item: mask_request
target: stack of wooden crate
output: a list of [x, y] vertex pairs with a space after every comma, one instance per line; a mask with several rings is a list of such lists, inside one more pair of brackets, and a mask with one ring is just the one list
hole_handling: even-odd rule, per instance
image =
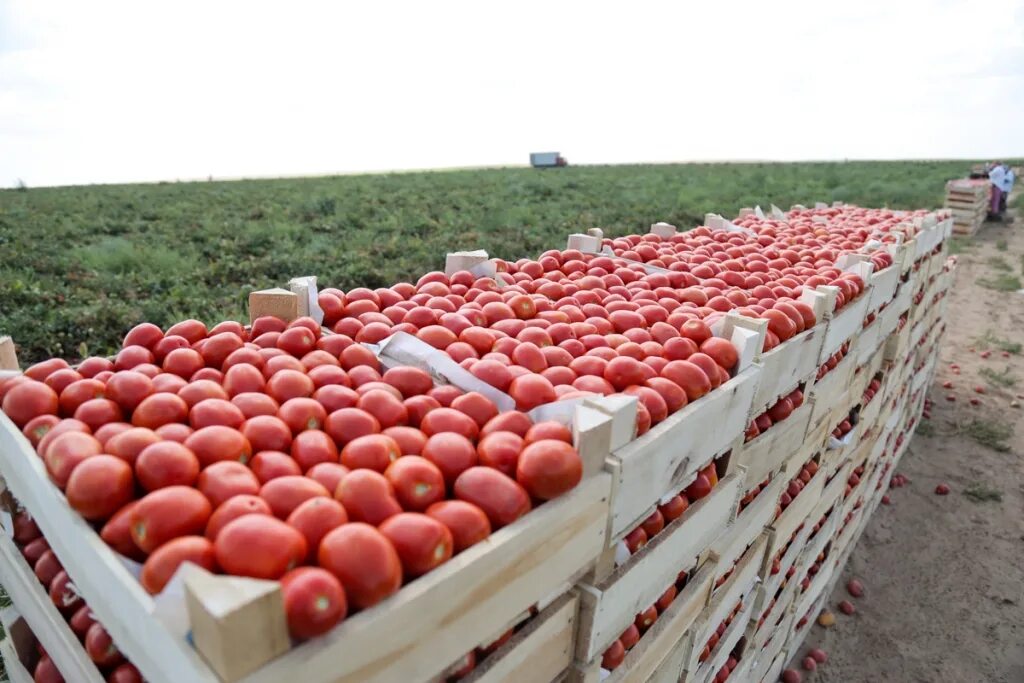
[[946, 189], [945, 207], [951, 210], [954, 223], [954, 232], [958, 234], [972, 235], [982, 226], [987, 215], [990, 199], [990, 184], [988, 180], [964, 178], [947, 181]]

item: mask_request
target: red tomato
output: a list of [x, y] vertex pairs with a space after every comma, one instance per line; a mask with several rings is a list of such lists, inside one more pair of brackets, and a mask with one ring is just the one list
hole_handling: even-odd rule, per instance
[[359, 469], [351, 472], [343, 478], [334, 494], [335, 499], [341, 502], [352, 521], [366, 522], [376, 526], [389, 517], [400, 513], [402, 509], [395, 496], [395, 491], [389, 480], [375, 470]]
[[59, 487], [64, 488], [72, 472], [81, 462], [102, 452], [102, 444], [90, 434], [76, 431], [68, 431], [57, 436], [48, 446], [44, 459], [48, 473]]
[[451, 407], [456, 410], [462, 412], [473, 419], [479, 427], [483, 427], [487, 422], [498, 414], [498, 409], [494, 403], [483, 395], [476, 392], [470, 392], [458, 397], [452, 402]]
[[290, 429], [292, 433], [297, 434], [305, 430], [321, 430], [327, 418], [327, 412], [322, 404], [311, 398], [293, 398], [282, 404], [278, 412], [278, 416]]
[[136, 667], [132, 663], [125, 662], [116, 667], [107, 677], [106, 683], [144, 683], [144, 680]]
[[184, 443], [186, 439], [194, 433], [193, 429], [187, 425], [176, 423], [171, 423], [160, 426], [153, 431], [160, 439], [175, 441], [179, 443]]
[[197, 372], [205, 367], [205, 361], [200, 353], [190, 348], [179, 348], [170, 351], [164, 358], [161, 366], [164, 371], [178, 376], [187, 379], [193, 376]]
[[109, 517], [133, 498], [134, 486], [131, 467], [124, 461], [114, 456], [102, 454], [90, 457], [82, 462], [71, 472], [65, 491], [69, 504], [86, 519], [94, 521], [103, 520]]
[[317, 551], [321, 540], [329, 531], [349, 521], [345, 508], [337, 501], [331, 498], [316, 497], [305, 501], [295, 508], [286, 520], [288, 524], [302, 533], [307, 543], [310, 561], [315, 561]]
[[315, 386], [312, 379], [301, 371], [285, 369], [278, 372], [269, 379], [266, 386], [266, 392], [277, 401], [282, 404], [291, 398], [310, 397], [315, 392]]
[[420, 396], [415, 396], [405, 400], [403, 403], [406, 407], [409, 415], [408, 420], [409, 425], [419, 428], [424, 417], [431, 411], [442, 407], [440, 403], [432, 397], [425, 395]]
[[192, 428], [196, 430], [211, 426], [218, 425], [238, 429], [246, 419], [239, 408], [227, 400], [216, 398], [209, 398], [201, 401], [192, 406], [189, 415], [189, 422]]
[[108, 381], [106, 385], [106, 396], [120, 406], [124, 411], [131, 412], [147, 397], [155, 391], [152, 380], [144, 374], [133, 371], [122, 371], [114, 374]]
[[662, 515], [667, 525], [685, 513], [689, 506], [689, 501], [684, 494], [678, 494], [665, 503], [657, 508]]
[[285, 422], [276, 416], [260, 415], [248, 419], [241, 427], [240, 432], [249, 442], [254, 452], [267, 450], [278, 451], [290, 451], [292, 443], [292, 431]]
[[307, 471], [317, 464], [338, 462], [339, 454], [333, 441], [325, 432], [318, 430], [309, 430], [299, 433], [293, 440], [291, 447], [291, 456], [303, 471]]
[[276, 516], [285, 520], [300, 504], [312, 498], [319, 497], [330, 497], [331, 493], [316, 481], [302, 476], [291, 475], [273, 479], [262, 485], [259, 496], [267, 501]]
[[400, 458], [402, 454], [397, 442], [393, 439], [382, 434], [371, 434], [356, 438], [348, 443], [342, 450], [340, 456], [340, 463], [350, 469], [366, 468], [379, 472], [383, 472], [395, 461]]
[[357, 408], [343, 408], [329, 414], [325, 423], [325, 430], [334, 440], [338, 446], [342, 448], [352, 440], [362, 436], [379, 433], [381, 429], [380, 424], [376, 418], [368, 413]]
[[429, 437], [439, 433], [452, 432], [461, 435], [467, 439], [473, 440], [477, 438], [480, 429], [476, 421], [458, 410], [443, 407], [430, 411], [423, 419], [419, 428]]
[[114, 436], [128, 430], [132, 429], [132, 425], [124, 422], [115, 422], [103, 425], [94, 432], [94, 436], [103, 444], [105, 449], [109, 440]]
[[199, 461], [195, 454], [184, 445], [171, 441], [162, 441], [146, 447], [138, 456], [135, 462], [135, 472], [142, 487], [148, 491], [175, 485], [188, 486], [194, 484], [199, 474]]
[[172, 336], [176, 335], [187, 339], [190, 344], [194, 344], [207, 336], [207, 328], [201, 321], [190, 319], [175, 324], [166, 330], [165, 336]]
[[332, 384], [318, 388], [314, 393], [312, 398], [322, 405], [328, 414], [344, 408], [351, 408], [355, 406], [360, 397], [352, 388], [338, 384]]
[[43, 585], [49, 586], [53, 580], [64, 568], [52, 550], [47, 550], [37, 561], [33, 567], [34, 574]]
[[601, 668], [610, 671], [614, 670], [623, 663], [625, 656], [625, 649], [620, 640], [615, 640], [609, 648], [602, 654]]
[[65, 680], [50, 657], [46, 654], [42, 654], [33, 672], [33, 679], [34, 683], [64, 683]]
[[78, 594], [66, 571], [62, 570], [51, 580], [48, 589], [49, 596], [55, 606], [65, 614], [71, 614], [82, 606], [83, 602], [81, 598]]
[[220, 530], [233, 520], [248, 514], [260, 514], [272, 516], [273, 512], [265, 500], [255, 495], [245, 494], [238, 494], [226, 500], [218, 506], [211, 516], [206, 528], [205, 537], [214, 541]]
[[434, 388], [433, 380], [428, 372], [422, 369], [408, 366], [401, 366], [387, 370], [383, 376], [382, 380], [400, 391], [404, 398], [426, 394]]
[[688, 401], [693, 401], [711, 391], [712, 387], [709, 378], [700, 367], [688, 361], [670, 361], [661, 372], [661, 376], [672, 381], [685, 391]]
[[519, 410], [528, 411], [540, 405], [554, 402], [557, 396], [550, 381], [541, 375], [531, 374], [526, 374], [513, 379], [508, 390], [509, 395], [516, 401], [516, 406]]
[[423, 448], [422, 455], [439, 468], [444, 477], [446, 483], [451, 487], [462, 472], [478, 463], [478, 455], [471, 440], [458, 433], [449, 431], [443, 431], [430, 436]]
[[279, 409], [278, 403], [273, 399], [265, 394], [257, 393], [244, 393], [234, 396], [230, 401], [239, 408], [247, 419], [261, 415], [276, 416]]
[[361, 394], [355, 406], [375, 417], [382, 428], [386, 428], [394, 426], [408, 424], [408, 411], [400, 399], [383, 390], [372, 389]]
[[263, 579], [276, 580], [301, 563], [307, 555], [306, 540], [300, 532], [279, 519], [261, 514], [247, 514], [231, 521], [219, 531], [214, 542], [217, 564], [228, 574]]
[[56, 415], [40, 415], [29, 421], [24, 427], [22, 431], [25, 437], [29, 440], [33, 447], [37, 447], [42, 439], [52, 429], [61, 421]]
[[350, 469], [336, 462], [322, 462], [315, 465], [304, 474], [306, 476], [318, 482], [331, 492], [336, 491], [340, 481], [349, 473]]
[[185, 401], [177, 395], [166, 393], [156, 393], [143, 400], [133, 412], [131, 421], [133, 425], [153, 429], [169, 423], [182, 423], [186, 421], [189, 411], [189, 407]]
[[558, 422], [554, 421], [538, 422], [530, 428], [525, 437], [525, 444], [527, 445], [540, 440], [549, 439], [553, 439], [563, 441], [569, 444], [573, 442], [572, 432], [569, 427]]
[[88, 605], [82, 605], [74, 614], [69, 621], [69, 624], [80, 640], [84, 640], [89, 628], [96, 622], [96, 620]]
[[402, 455], [420, 455], [424, 446], [427, 442], [427, 438], [425, 434], [417, 428], [406, 426], [395, 426], [384, 430], [382, 434], [395, 440], [398, 445]]
[[388, 466], [384, 474], [386, 478], [393, 486], [397, 499], [404, 509], [410, 511], [423, 511], [433, 504], [445, 498], [445, 482], [442, 472], [434, 463], [422, 457], [412, 455], [400, 457]]
[[725, 339], [717, 337], [711, 337], [702, 343], [700, 347], [701, 352], [708, 355], [720, 366], [729, 371], [733, 370], [738, 362], [738, 352], [735, 346], [729, 341]]
[[450, 559], [453, 552], [453, 535], [443, 523], [424, 514], [405, 512], [389, 518], [380, 525], [379, 530], [393, 545], [399, 556], [406, 579], [411, 579], [428, 572]]
[[123, 412], [118, 404], [108, 398], [95, 398], [82, 403], [76, 410], [74, 414], [75, 418], [85, 423], [94, 431], [108, 423], [119, 422], [123, 419]]
[[104, 383], [97, 379], [82, 379], [69, 385], [60, 393], [59, 404], [60, 412], [65, 415], [73, 415], [80, 405], [91, 399], [104, 397], [106, 388]]
[[505, 431], [514, 433], [521, 437], [525, 437], [532, 425], [532, 421], [525, 413], [518, 411], [509, 411], [500, 414], [488, 421], [480, 432], [480, 436], [485, 436], [491, 433], [499, 431]]
[[26, 560], [30, 565], [34, 565], [37, 560], [49, 549], [49, 544], [45, 539], [40, 537], [30, 541], [21, 548], [21, 551]]
[[231, 497], [242, 494], [256, 495], [259, 491], [260, 484], [255, 474], [248, 468], [240, 463], [232, 461], [221, 461], [211, 465], [199, 473], [197, 487], [210, 502], [215, 509]]
[[102, 528], [100, 536], [113, 550], [126, 557], [137, 560], [144, 559], [145, 555], [132, 539], [130, 521], [132, 512], [138, 503], [133, 501], [124, 506], [113, 515]]
[[700, 368], [709, 379], [712, 388], [717, 388], [722, 382], [722, 377], [720, 373], [720, 366], [709, 356], [701, 352], [691, 355], [687, 362], [692, 363]]
[[339, 579], [344, 587], [348, 602], [361, 610], [370, 607], [396, 592], [401, 585], [402, 569], [400, 559], [395, 549], [385, 536], [368, 524], [354, 522], [334, 529], [322, 540], [318, 555], [319, 564]]
[[287, 620], [291, 637], [300, 640], [312, 638], [328, 632], [347, 615], [347, 601], [342, 584], [332, 573], [317, 567], [299, 567], [289, 572], [281, 578], [281, 586]]
[[103, 626], [97, 622], [90, 627], [85, 638], [85, 649], [91, 659], [99, 666], [103, 668], [113, 667], [123, 662], [123, 656]]
[[455, 554], [483, 540], [491, 534], [491, 524], [483, 510], [471, 503], [459, 500], [439, 501], [427, 508], [426, 514], [444, 524], [452, 534]]
[[145, 347], [137, 345], [133, 345], [123, 347], [116, 356], [114, 362], [114, 371], [130, 369], [145, 364], [151, 364], [154, 359], [152, 352]]
[[525, 443], [524, 439], [515, 433], [506, 431], [496, 431], [488, 434], [481, 439], [477, 446], [477, 450], [480, 464], [493, 468], [510, 477], [514, 477], [519, 457]]
[[200, 467], [204, 468], [216, 462], [225, 461], [236, 461], [244, 464], [249, 462], [253, 452], [252, 446], [242, 433], [229, 427], [218, 425], [214, 425], [197, 430], [185, 440], [184, 445], [194, 452], [199, 460]]
[[295, 476], [302, 475], [301, 469], [290, 455], [275, 451], [261, 451], [254, 456], [249, 466], [261, 484], [283, 476]]
[[298, 358], [315, 349], [317, 338], [308, 328], [301, 326], [297, 326], [285, 330], [278, 339], [277, 347]]
[[211, 368], [220, 368], [229, 355], [239, 349], [243, 348], [243, 341], [238, 335], [232, 332], [223, 332], [214, 334], [213, 332], [202, 345], [200, 352], [207, 366]]
[[183, 536], [167, 542], [150, 555], [143, 566], [139, 581], [150, 594], [156, 594], [162, 591], [183, 562], [189, 561], [211, 572], [216, 572], [216, 560], [213, 545], [210, 540], [201, 536]]
[[170, 486], [150, 493], [138, 501], [129, 515], [129, 523], [132, 540], [143, 552], [150, 553], [165, 542], [181, 536], [202, 534], [212, 511], [210, 503], [199, 491], [190, 487], [182, 486]]
[[535, 499], [548, 500], [559, 496], [575, 487], [582, 478], [582, 461], [575, 449], [565, 442], [551, 439], [545, 439], [526, 446], [519, 456], [516, 473], [516, 479]]
[[478, 466], [471, 467], [460, 474], [454, 485], [454, 493], [456, 498], [472, 503], [484, 511], [494, 529], [498, 529], [513, 522], [531, 509], [529, 496], [524, 488], [514, 480], [491, 468]]

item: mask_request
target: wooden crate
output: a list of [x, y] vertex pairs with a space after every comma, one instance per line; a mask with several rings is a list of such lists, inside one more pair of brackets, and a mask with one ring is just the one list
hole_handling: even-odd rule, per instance
[[884, 339], [881, 334], [882, 322], [880, 318], [876, 317], [874, 321], [866, 327], [862, 329], [858, 336], [856, 347], [854, 354], [857, 365], [863, 365], [871, 355], [875, 353]]
[[853, 404], [849, 404], [846, 398], [849, 389], [850, 381], [857, 366], [857, 360], [856, 343], [854, 343], [844, 358], [830, 371], [824, 376], [813, 384], [809, 396], [814, 407], [810, 421], [810, 430], [820, 427], [823, 421], [831, 422], [832, 429], [841, 419], [841, 414], [847, 413]]
[[818, 361], [819, 366], [839, 350], [843, 343], [855, 336], [862, 328], [871, 294], [870, 287], [867, 287], [865, 292], [855, 300], [848, 303], [828, 320], [828, 326], [825, 338]]
[[622, 664], [605, 677], [600, 666], [600, 655], [586, 664], [575, 664], [567, 678], [570, 683], [641, 683], [647, 681], [676, 681], [682, 669], [682, 657], [690, 651], [687, 646], [691, 627], [707, 606], [716, 571], [714, 562], [707, 562], [691, 575], [687, 584], [668, 608], [627, 654]]
[[[753, 608], [753, 598], [754, 586], [752, 586], [745, 595], [742, 608], [735, 616], [722, 635], [708, 659], [704, 663], [699, 663], [695, 669], [688, 671], [684, 679], [686, 683], [710, 683], [714, 681], [717, 673], [725, 664], [731, 653], [745, 633]], [[703, 642], [699, 648], [703, 649]], [[694, 649], [698, 648], [695, 642]]]
[[18, 613], [46, 650], [67, 680], [95, 683], [102, 683], [103, 679], [98, 670], [86, 653], [80, 642], [53, 603], [48, 594], [16, 546], [11, 536], [12, 530], [6, 529], [0, 535], [0, 580]]
[[777, 471], [784, 463], [806, 451], [808, 427], [814, 407], [811, 401], [806, 401], [786, 419], [776, 424], [750, 441], [734, 447], [730, 459], [730, 468], [734, 464], [746, 469], [745, 488], [748, 490], [765, 479], [772, 473]]
[[[788, 652], [785, 648], [786, 638], [784, 634], [779, 634], [783, 637], [774, 638], [769, 644], [769, 648], [762, 652], [755, 661], [754, 667], [748, 680], [754, 683], [777, 683], [780, 679], [782, 673], [788, 660]], [[791, 628], [791, 624], [786, 624], [787, 628]], [[789, 621], [793, 620], [790, 616]]]
[[10, 683], [33, 683], [34, 679], [32, 672], [38, 659], [38, 653], [35, 648], [35, 639], [29, 625], [12, 606], [4, 609], [0, 617], [3, 623], [3, 633], [0, 637], [0, 652], [7, 678]]
[[866, 312], [871, 313], [878, 311], [882, 306], [891, 302], [895, 295], [900, 279], [899, 254], [894, 256], [894, 264], [882, 270], [872, 273], [870, 280], [871, 284], [870, 296]]
[[737, 517], [721, 537], [711, 545], [709, 557], [723, 566], [732, 566], [769, 526], [773, 520], [780, 496], [788, 482], [782, 477], [776, 477]]
[[772, 543], [767, 550], [769, 557], [774, 557], [783, 547], [799, 526], [809, 521], [808, 517], [819, 501], [822, 493], [827, 475], [823, 469], [819, 469], [803, 489], [773, 523], [770, 529], [776, 533]]
[[[293, 648], [247, 676], [247, 683], [285, 680], [300, 670], [307, 681], [427, 681], [488, 637], [494, 636], [530, 606], [564, 591], [591, 566], [605, 546], [611, 476], [600, 473], [585, 479], [574, 491], [544, 505], [377, 605], [350, 618], [329, 633]], [[108, 546], [68, 505], [60, 491], [47, 479], [42, 463], [9, 419], [0, 416], [0, 462], [11, 490], [33, 515], [79, 590], [124, 652], [150, 681], [173, 683], [183, 680], [213, 683], [219, 679], [181, 632], [174, 632], [152, 615], [156, 604]], [[232, 581], [234, 577], [211, 577], [220, 581]]]
[[646, 545], [610, 574], [594, 584], [584, 582], [579, 585], [581, 600], [576, 658], [587, 663], [602, 654], [635, 619], [636, 615], [653, 604], [675, 580], [679, 573], [697, 564], [698, 559], [716, 537], [720, 536], [734, 517], [741, 493], [742, 473], [738, 472], [727, 477], [707, 496], [691, 505], [681, 517], [673, 521]]
[[[766, 586], [762, 584], [758, 589], [758, 593], [755, 603], [755, 607], [748, 630], [748, 647], [755, 652], [765, 648], [777, 631], [782, 630], [787, 615], [791, 613], [799, 584], [795, 576], [774, 593], [769, 594]], [[775, 604], [764, 612], [774, 598]], [[758, 625], [764, 613], [764, 624]]]
[[521, 681], [536, 681], [540, 683], [550, 682], [568, 670], [573, 662], [575, 628], [579, 599], [575, 590], [563, 595], [532, 619], [505, 644], [486, 658], [471, 674], [461, 680], [467, 683], [517, 683]]
[[[839, 467], [823, 487], [821, 494], [816, 506], [810, 512], [809, 519], [817, 521], [831, 509], [835, 508], [843, 495], [848, 477], [855, 466], [852, 459]], [[874, 443], [865, 445], [866, 450], [872, 448]]]
[[[714, 391], [673, 414], [651, 431], [615, 450], [607, 462], [613, 478], [609, 542], [618, 541], [648, 515], [665, 495], [677, 492], [694, 479], [698, 471], [716, 457], [729, 450], [736, 438], [745, 430], [760, 371], [757, 367], [749, 367]], [[607, 401], [599, 399], [591, 403], [600, 409]]]
[[766, 591], [774, 595], [779, 589], [786, 577], [786, 573], [793, 567], [801, 554], [811, 531], [811, 526], [804, 525], [788, 538], [782, 538], [780, 534], [769, 528], [767, 535], [769, 547], [785, 548], [785, 552], [780, 559], [780, 569], [778, 573], [771, 575], [771, 568], [775, 555], [766, 553], [765, 564], [761, 574]]

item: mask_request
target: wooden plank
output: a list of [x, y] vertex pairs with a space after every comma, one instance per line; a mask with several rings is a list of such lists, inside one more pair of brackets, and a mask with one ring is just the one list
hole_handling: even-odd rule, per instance
[[689, 680], [699, 683], [710, 683], [715, 680], [718, 671], [724, 666], [732, 651], [740, 639], [745, 634], [753, 608], [753, 597], [748, 593], [741, 610], [734, 616], [732, 621], [723, 633], [708, 659], [704, 662], [699, 664]]
[[[759, 587], [754, 611], [748, 631], [748, 639], [752, 648], [759, 650], [765, 647], [785, 620], [787, 614], [793, 605], [799, 583], [795, 578], [786, 583], [784, 587], [777, 591], [777, 595], [768, 593], [764, 585]], [[764, 620], [763, 624], [759, 627], [762, 616]], [[775, 604], [771, 605], [771, 599], [775, 599]]]
[[797, 527], [804, 523], [820, 499], [824, 486], [826, 473], [820, 468], [803, 489], [775, 521], [771, 527], [778, 535], [779, 545], [773, 545], [768, 550], [770, 557], [780, 550], [786, 539], [790, 538]]
[[251, 292], [248, 299], [250, 322], [264, 316], [276, 317], [286, 321], [291, 321], [299, 316], [299, 298], [296, 293], [282, 288], [269, 289]]
[[811, 400], [814, 406], [809, 428], [813, 430], [820, 426], [823, 420], [838, 421], [837, 413], [843, 412], [842, 400], [849, 388], [849, 383], [857, 364], [856, 342], [854, 342], [847, 353], [837, 365], [820, 379], [816, 380], [812, 386], [808, 396]]
[[734, 449], [730, 460], [747, 469], [745, 485], [748, 490], [765, 479], [770, 474], [778, 470], [787, 460], [801, 452], [807, 433], [814, 407], [810, 401], [806, 401], [785, 420], [776, 424], [750, 441]]
[[674, 521], [609, 576], [596, 585], [581, 584], [581, 602], [576, 657], [582, 661], [589, 661], [598, 656], [632, 623], [636, 615], [654, 603], [675, 580], [679, 572], [693, 565], [715, 537], [720, 536], [735, 514], [740, 495], [741, 473], [735, 473], [726, 478], [707, 496], [691, 505], [684, 515]]
[[828, 325], [825, 339], [819, 358], [819, 365], [823, 363], [830, 357], [837, 352], [843, 343], [851, 338], [861, 330], [870, 298], [870, 287], [866, 292], [852, 302], [847, 303], [841, 310], [828, 320]]
[[752, 402], [752, 415], [757, 415], [763, 412], [781, 397], [790, 392], [800, 383], [805, 381], [814, 374], [818, 367], [817, 360], [820, 356], [826, 333], [827, 323], [823, 321], [810, 330], [806, 330], [768, 352], [761, 354], [757, 361], [761, 368], [760, 380]]
[[575, 591], [564, 595], [532, 619], [505, 644], [485, 659], [483, 664], [462, 680], [466, 683], [546, 683], [553, 680], [571, 665], [574, 646], [573, 641], [578, 603], [578, 597]]
[[743, 553], [768, 527], [774, 518], [779, 499], [787, 483], [782, 477], [775, 477], [737, 517], [724, 535], [711, 546], [709, 556], [721, 564], [731, 566]]
[[0, 336], [0, 371], [4, 371], [9, 370], [17, 372], [20, 368], [16, 353], [15, 345], [11, 336]]
[[20, 614], [52, 658], [57, 667], [68, 680], [102, 683], [103, 678], [58, 610], [28, 564], [15, 545], [13, 539], [5, 533], [0, 533], [0, 581]]
[[870, 313], [878, 311], [882, 306], [890, 302], [895, 295], [900, 277], [900, 271], [899, 266], [895, 264], [872, 274], [870, 296], [866, 312]]
[[667, 494], [680, 490], [714, 457], [723, 453], [744, 430], [759, 372], [756, 367], [750, 367], [714, 391], [680, 410], [646, 434], [614, 452], [611, 459], [618, 461], [609, 540], [619, 540], [648, 514], [654, 504]]
[[[783, 538], [769, 527], [767, 534], [769, 548], [766, 552], [765, 563], [761, 573], [765, 588], [773, 594], [777, 592], [784, 579], [790, 567], [794, 565], [806, 544], [806, 540], [810, 536], [811, 527], [805, 525], [789, 538]], [[781, 548], [786, 550], [780, 558], [779, 564], [780, 568], [778, 573], [772, 575], [771, 570], [774, 559]], [[775, 554], [769, 553], [772, 547], [776, 548]]]

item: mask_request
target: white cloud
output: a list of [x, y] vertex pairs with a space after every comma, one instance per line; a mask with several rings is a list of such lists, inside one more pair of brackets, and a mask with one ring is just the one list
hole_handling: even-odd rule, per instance
[[30, 185], [314, 173], [445, 166], [522, 164], [530, 150], [558, 149], [576, 163], [762, 158], [779, 159], [1024, 156], [1024, 131], [1017, 123], [1024, 110], [1024, 0], [991, 0], [983, 5], [949, 0], [862, 1], [857, 3], [783, 2], [680, 3], [676, 2], [363, 3], [174, 2], [165, 3], [12, 0], [0, 5], [0, 186], [22, 178]]

